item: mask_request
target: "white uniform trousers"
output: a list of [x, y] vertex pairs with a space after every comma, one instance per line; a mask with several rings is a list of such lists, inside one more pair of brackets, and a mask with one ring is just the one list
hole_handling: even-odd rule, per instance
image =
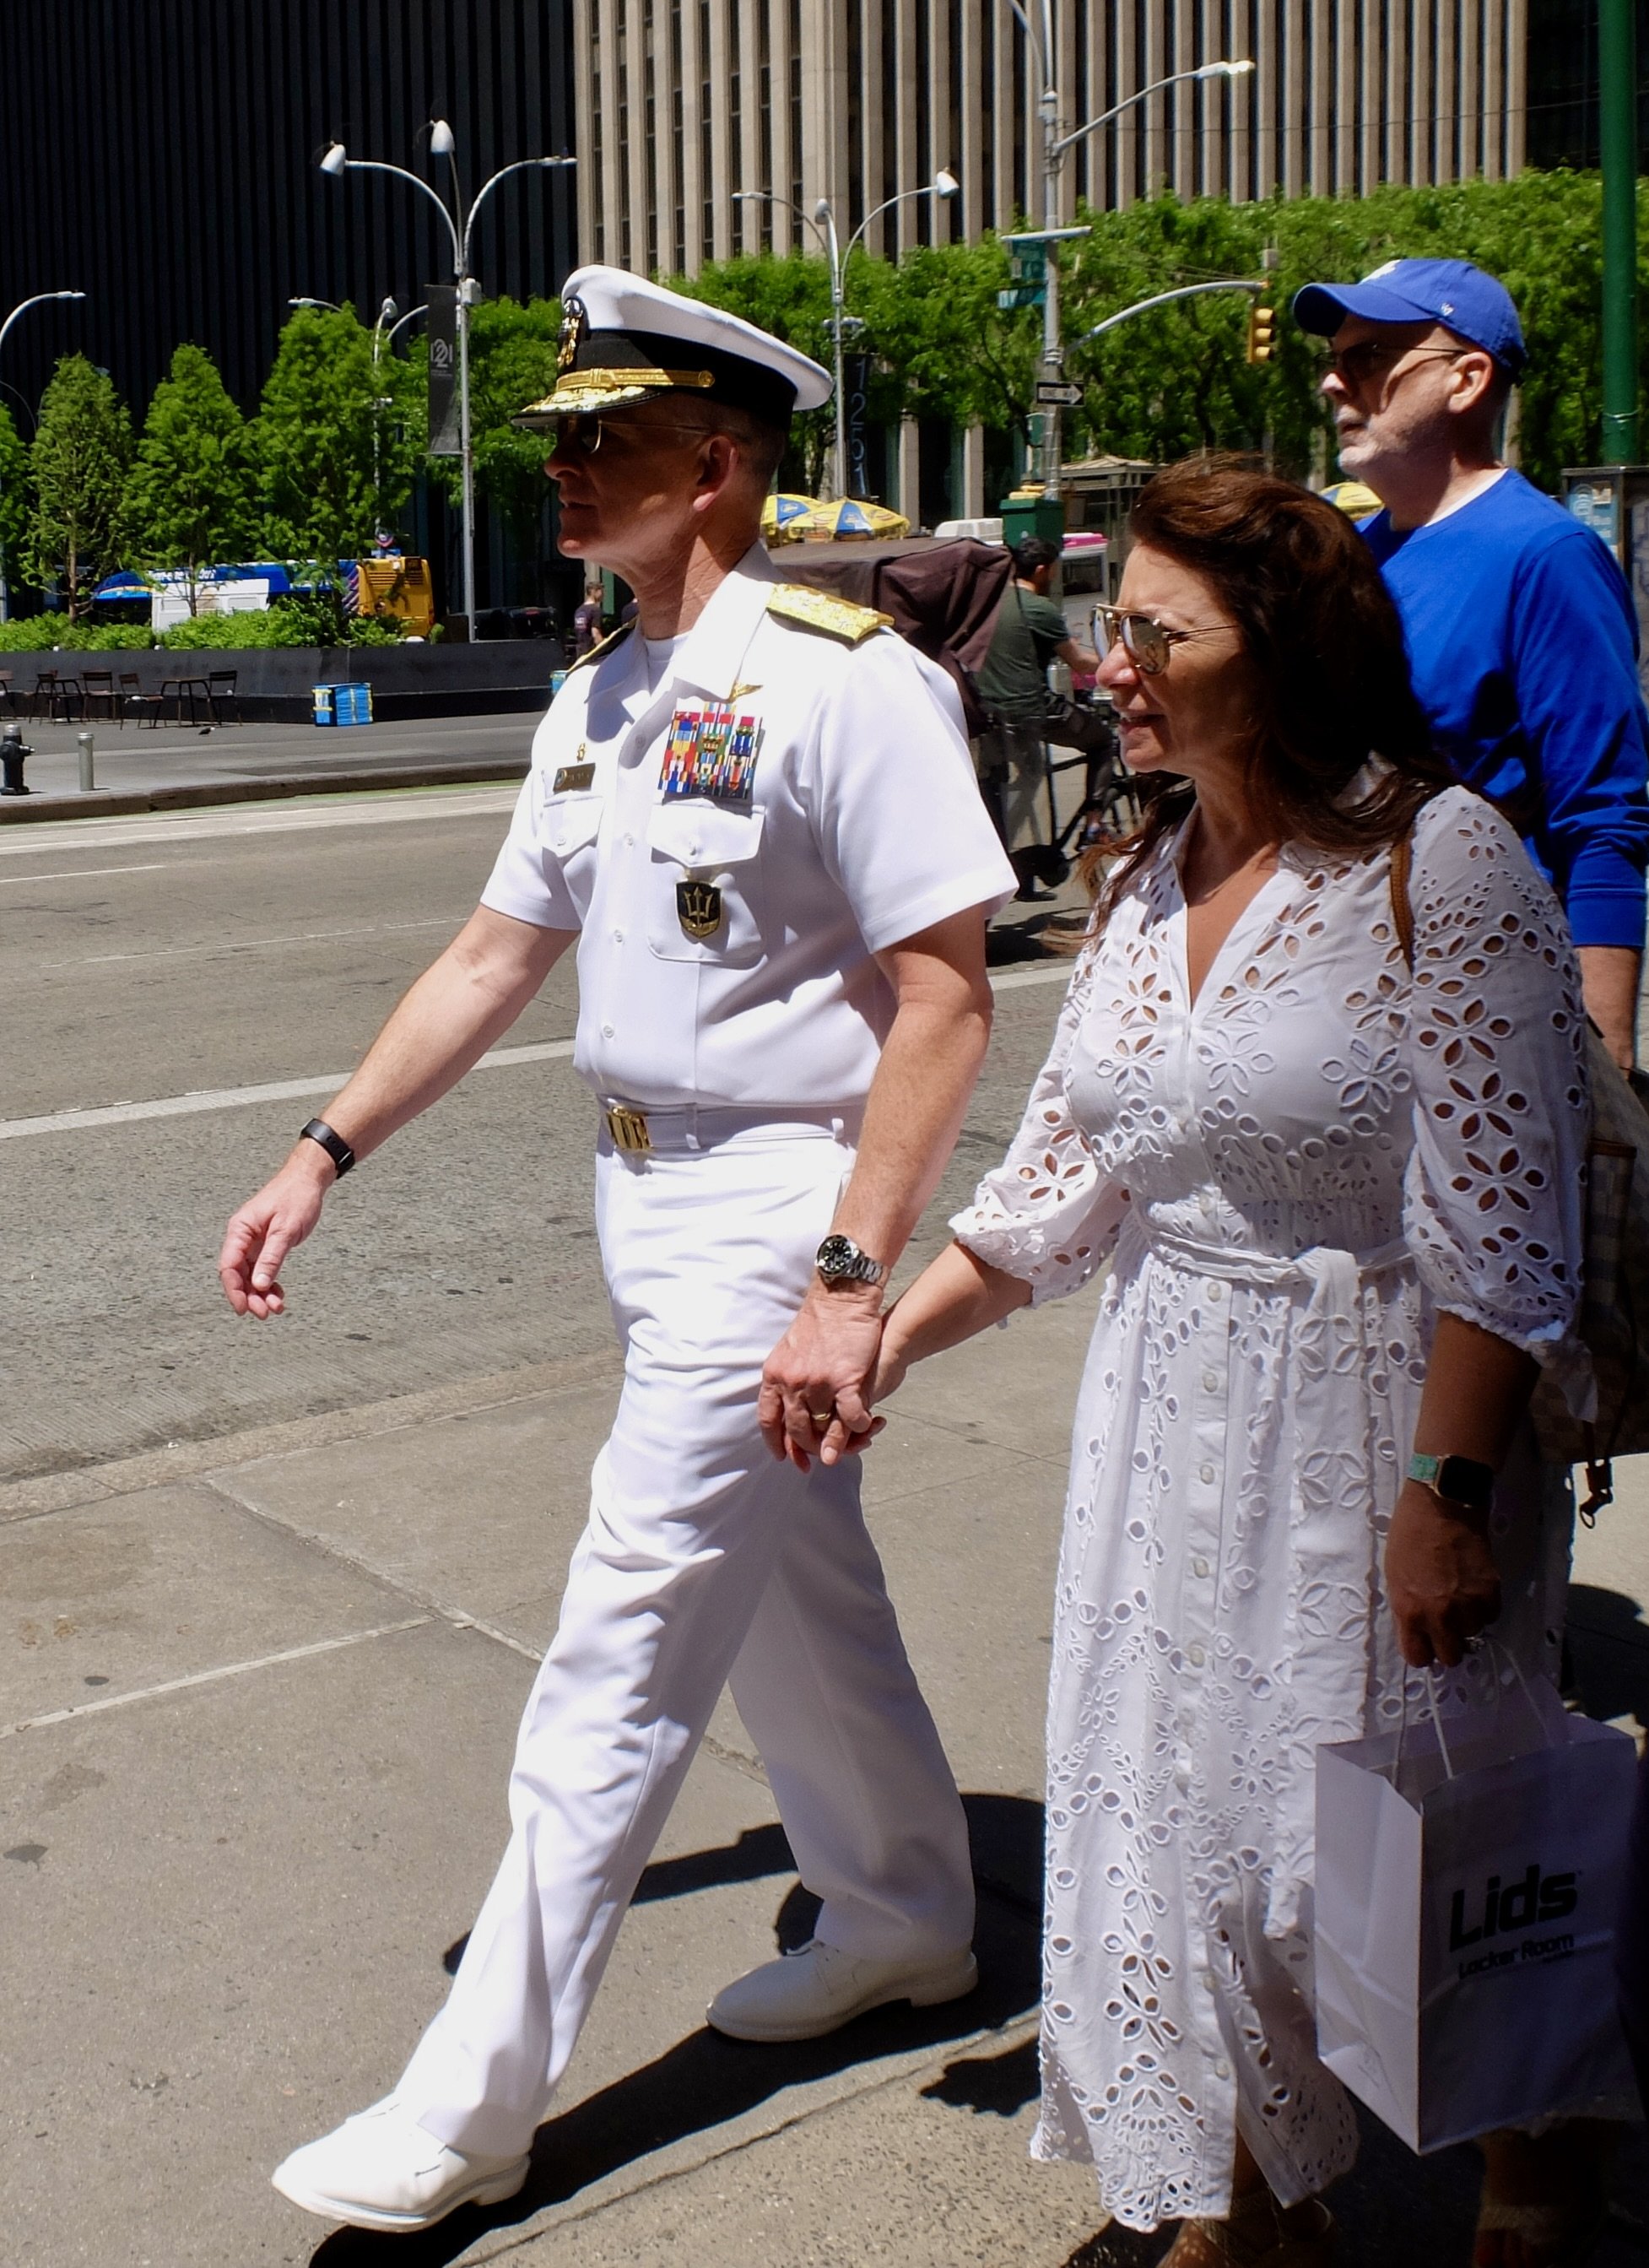
[[965, 1946], [973, 1933], [973, 1895], [965, 1817], [936, 1731], [910, 1669], [859, 1505], [857, 1462], [803, 1475], [772, 1460], [755, 1427], [760, 1371], [800, 1304], [854, 1152], [826, 1129], [762, 1127], [709, 1148], [629, 1159], [601, 1145], [596, 1208], [609, 1291], [625, 1351], [625, 1379], [615, 1427], [593, 1466], [590, 1522], [573, 1556], [556, 1634], [525, 1711], [511, 1784], [512, 1837], [446, 2002], [416, 2051], [396, 2094], [428, 2131], [459, 2148], [505, 2155], [526, 2148], [568, 2058], [638, 1880], [725, 1682], [762, 1755], [804, 1883], [823, 1899], [817, 1935], [865, 1957], [926, 1959]]

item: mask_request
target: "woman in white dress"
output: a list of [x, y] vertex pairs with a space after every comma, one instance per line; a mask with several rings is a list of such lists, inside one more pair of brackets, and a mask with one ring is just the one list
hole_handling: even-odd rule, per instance
[[[1102, 679], [1115, 702], [1126, 760], [1152, 793], [1142, 840], [1105, 886], [1044, 1067], [1007, 1159], [953, 1224], [957, 1239], [890, 1311], [876, 1395], [891, 1392], [909, 1365], [1033, 1301], [1075, 1291], [1110, 1261], [1077, 1410], [1051, 1668], [1042, 2157], [1092, 2160], [1106, 2210], [1134, 2229], [1181, 2220], [1172, 2268], [1231, 2259], [1304, 2265], [1327, 2257], [1333, 2228], [1317, 2194], [1352, 2161], [1356, 2132], [1347, 2096], [1314, 2053], [1311, 1943], [1314, 1750], [1392, 1723], [1407, 1663], [1458, 1665], [1459, 1700], [1490, 1683], [1464, 1648], [1489, 1621], [1527, 1672], [1555, 1673], [1569, 1539], [1566, 1484], [1542, 1476], [1523, 1417], [1538, 1364], [1585, 1393], [1576, 1315], [1586, 1091], [1578, 976], [1559, 911], [1507, 823], [1444, 772], [1410, 688], [1398, 621], [1360, 539], [1333, 508], [1279, 479], [1191, 465], [1159, 475], [1143, 496]], [[1394, 909], [1393, 845], [1411, 855], [1412, 965]], [[1446, 1459], [1449, 1498], [1407, 1474], [1411, 1454]]]

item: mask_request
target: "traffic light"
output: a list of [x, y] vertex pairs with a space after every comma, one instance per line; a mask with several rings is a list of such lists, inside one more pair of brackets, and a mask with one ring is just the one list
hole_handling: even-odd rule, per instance
[[1255, 302], [1251, 308], [1248, 322], [1245, 358], [1249, 364], [1263, 364], [1270, 359], [1274, 351], [1275, 307], [1263, 302]]

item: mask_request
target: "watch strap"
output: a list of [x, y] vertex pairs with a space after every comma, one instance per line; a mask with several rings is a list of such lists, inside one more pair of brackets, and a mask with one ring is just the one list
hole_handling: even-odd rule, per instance
[[300, 1138], [314, 1141], [331, 1158], [339, 1178], [349, 1172], [356, 1163], [355, 1152], [350, 1145], [321, 1119], [314, 1117], [302, 1128]]
[[880, 1285], [889, 1272], [886, 1266], [864, 1251], [852, 1239], [834, 1232], [821, 1241], [815, 1256], [815, 1268], [827, 1284], [850, 1282]]

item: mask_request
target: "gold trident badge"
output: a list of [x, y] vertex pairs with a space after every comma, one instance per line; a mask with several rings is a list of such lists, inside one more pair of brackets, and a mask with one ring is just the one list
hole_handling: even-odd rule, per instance
[[676, 901], [679, 922], [684, 933], [690, 939], [703, 942], [715, 935], [721, 926], [723, 916], [722, 891], [717, 885], [701, 880], [690, 879], [676, 884]]

